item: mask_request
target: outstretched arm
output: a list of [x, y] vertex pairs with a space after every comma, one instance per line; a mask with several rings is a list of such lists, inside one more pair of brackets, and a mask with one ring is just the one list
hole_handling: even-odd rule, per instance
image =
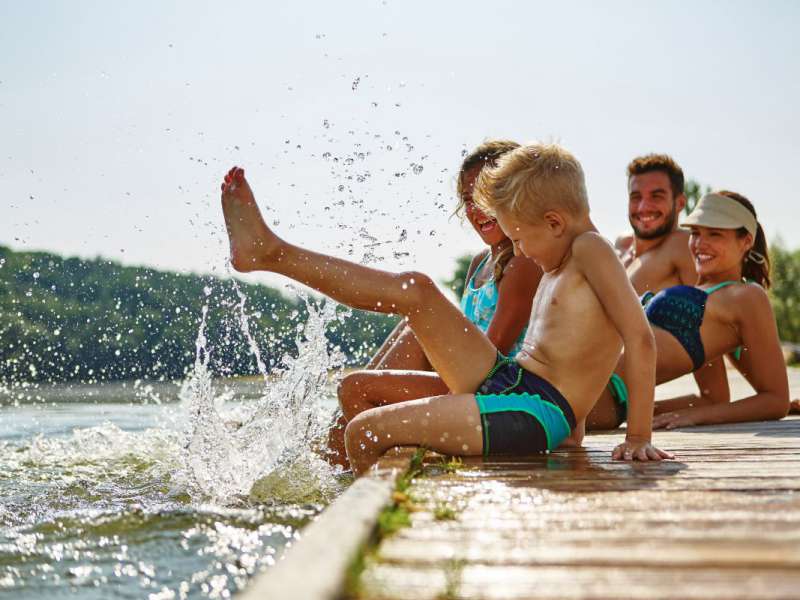
[[743, 289], [736, 302], [743, 345], [747, 350], [739, 366], [745, 376], [757, 392], [753, 395], [734, 402], [704, 405], [661, 414], [654, 421], [654, 426], [669, 429], [682, 426], [769, 420], [779, 419], [785, 416], [789, 408], [789, 397], [788, 380], [779, 341], [775, 319], [765, 291], [753, 285]]
[[515, 256], [507, 264], [501, 281], [498, 287], [498, 302], [486, 335], [501, 353], [507, 354], [514, 345], [530, 319], [532, 301], [542, 275], [542, 270], [530, 259], [520, 256]]
[[654, 337], [634, 290], [621, 264], [610, 245], [597, 234], [585, 234], [574, 243], [573, 252], [585, 276], [623, 340], [625, 350], [623, 358], [624, 370], [628, 375], [629, 403], [626, 442], [614, 449], [613, 458], [620, 459], [658, 460], [671, 456], [650, 445], [652, 428], [656, 349]]
[[657, 401], [655, 405], [655, 415], [689, 408], [719, 404], [724, 404], [730, 402], [730, 391], [724, 359], [720, 357], [698, 369], [693, 374], [699, 390], [699, 394], [691, 394], [665, 400]]

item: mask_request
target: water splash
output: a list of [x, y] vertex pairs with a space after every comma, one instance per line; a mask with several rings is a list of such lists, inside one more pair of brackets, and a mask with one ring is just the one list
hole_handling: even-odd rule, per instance
[[338, 305], [328, 301], [318, 305], [302, 295], [308, 314], [306, 322], [299, 326], [295, 342], [298, 354], [284, 356], [281, 368], [269, 375], [250, 330], [242, 294], [239, 307], [241, 324], [265, 382], [263, 394], [255, 402], [237, 403], [230, 392], [215, 390], [209, 369], [210, 351], [205, 333], [207, 309], [204, 309], [197, 338], [195, 364], [180, 393], [188, 418], [182, 473], [193, 496], [221, 504], [234, 504], [247, 499], [288, 502], [317, 501], [328, 498], [340, 490], [339, 470], [329, 465], [322, 457], [321, 445], [330, 422], [330, 408], [323, 405], [322, 400], [331, 383], [331, 374], [341, 370], [346, 356], [338, 349], [329, 350], [325, 332], [330, 325], [345, 318], [348, 312], [337, 311]]

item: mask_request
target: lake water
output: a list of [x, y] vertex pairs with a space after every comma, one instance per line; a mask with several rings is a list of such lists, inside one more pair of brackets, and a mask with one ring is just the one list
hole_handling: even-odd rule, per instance
[[203, 330], [198, 335], [198, 356], [193, 370], [182, 384], [133, 382], [101, 385], [0, 386], [0, 595], [16, 598], [227, 598], [243, 587], [253, 574], [272, 565], [308, 522], [349, 483], [349, 478], [320, 458], [319, 449], [334, 406], [331, 375], [340, 371], [341, 358], [327, 349], [324, 331], [334, 308], [313, 310], [298, 339], [298, 350], [277, 374], [250, 382], [214, 382], [209, 375]]
[[[98, 598], [226, 598], [239, 589], [253, 573], [272, 564], [305, 523], [316, 516], [346, 479], [333, 475], [333, 485], [324, 491], [312, 486], [301, 491], [307, 498], [281, 497], [281, 488], [252, 495], [227, 498], [224, 503], [207, 501], [192, 487], [185, 463], [187, 415], [177, 385], [161, 384], [142, 393], [142, 386], [115, 384], [103, 386], [61, 386], [2, 395], [4, 405], [0, 410], [0, 590], [17, 598], [65, 597]], [[233, 406], [257, 401], [263, 384], [237, 384]]]

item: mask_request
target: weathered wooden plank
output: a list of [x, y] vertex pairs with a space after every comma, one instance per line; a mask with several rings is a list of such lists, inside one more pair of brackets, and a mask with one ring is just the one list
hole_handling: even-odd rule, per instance
[[[739, 424], [655, 432], [654, 443], [677, 454], [677, 461], [643, 464], [611, 461], [610, 450], [624, 439], [624, 430], [587, 436], [584, 448], [540, 456], [464, 459], [462, 468], [449, 473], [439, 458], [429, 459], [425, 478], [416, 480], [409, 493], [420, 510], [412, 515], [412, 526], [383, 541], [362, 579], [364, 599], [527, 598], [729, 598], [800, 599], [800, 417], [771, 422]], [[800, 372], [791, 372], [795, 393], [800, 392]], [[736, 396], [748, 393], [732, 373]], [[439, 513], [455, 520], [436, 520]]]
[[577, 599], [598, 600], [602, 599], [685, 600], [716, 598], [731, 600], [797, 600], [800, 583], [800, 574], [797, 570], [723, 569], [654, 569], [633, 567], [570, 567], [568, 571], [559, 567], [489, 567], [481, 565], [463, 565], [455, 561], [445, 566], [409, 568], [395, 565], [378, 564], [369, 569], [363, 579], [365, 594], [376, 600], [440, 600], [444, 598], [521, 600], [526, 599]]

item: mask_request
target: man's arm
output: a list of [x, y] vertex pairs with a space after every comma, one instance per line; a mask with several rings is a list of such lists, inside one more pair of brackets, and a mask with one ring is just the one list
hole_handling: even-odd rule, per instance
[[628, 419], [626, 442], [615, 448], [612, 457], [617, 458], [648, 460], [657, 460], [671, 456], [650, 445], [652, 428], [655, 376], [656, 345], [652, 331], [625, 271], [610, 245], [597, 234], [582, 234], [573, 245], [573, 253], [583, 273], [621, 337], [625, 348], [623, 359], [629, 392]]

